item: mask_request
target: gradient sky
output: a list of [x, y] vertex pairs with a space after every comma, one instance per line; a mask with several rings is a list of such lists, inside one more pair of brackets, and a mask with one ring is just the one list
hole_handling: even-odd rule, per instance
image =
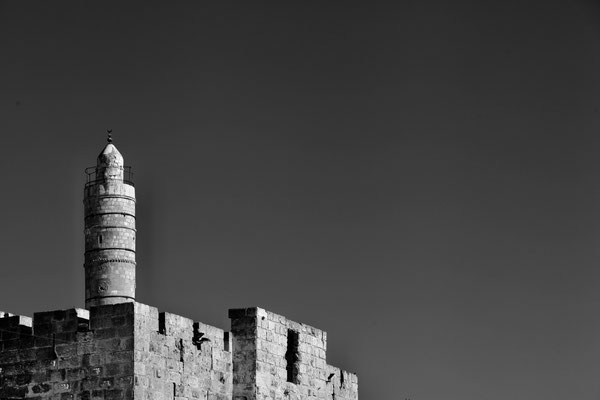
[[256, 305], [329, 331], [328, 362], [359, 374], [360, 399], [465, 400], [597, 400], [600, 396], [600, 110], [600, 5], [572, 0], [437, 2], [189, 2], [0, 1], [0, 156], [2, 272], [0, 279], [0, 309], [26, 315], [39, 311], [83, 306], [83, 169], [94, 164], [109, 127], [127, 164], [134, 167], [138, 204], [138, 301], [227, 329], [227, 308]]

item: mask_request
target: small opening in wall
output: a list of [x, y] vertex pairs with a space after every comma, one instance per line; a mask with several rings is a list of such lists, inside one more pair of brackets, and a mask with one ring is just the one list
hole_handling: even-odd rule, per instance
[[103, 239], [102, 235], [99, 235], [98, 238], [98, 243], [101, 245], [103, 241]]
[[184, 348], [183, 339], [180, 338], [179, 344], [180, 358], [180, 362], [184, 362]]
[[344, 386], [344, 371], [340, 371], [340, 388], [343, 388]]
[[164, 312], [160, 313], [159, 314], [159, 319], [158, 323], [159, 327], [158, 332], [159, 334], [166, 335], [166, 331], [165, 314]]
[[299, 336], [298, 332], [288, 328], [287, 343], [287, 350], [285, 356], [287, 364], [286, 366], [287, 374], [287, 381], [293, 383], [298, 384], [299, 356]]
[[224, 347], [224, 351], [230, 352], [230, 344], [229, 346], [230, 341], [230, 337], [229, 332], [224, 332], [223, 343]]

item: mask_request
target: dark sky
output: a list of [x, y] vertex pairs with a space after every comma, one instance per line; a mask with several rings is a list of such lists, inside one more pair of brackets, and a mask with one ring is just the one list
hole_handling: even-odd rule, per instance
[[227, 329], [227, 308], [256, 305], [329, 331], [328, 362], [359, 374], [360, 399], [465, 400], [598, 400], [600, 385], [600, 6], [590, 1], [558, 1], [438, 2], [193, 2], [162, 2], [0, 1], [1, 252], [0, 309], [30, 316], [35, 311], [83, 306], [83, 169], [92, 165], [105, 142], [105, 130], [112, 127], [116, 145], [135, 171], [138, 204], [138, 301]]

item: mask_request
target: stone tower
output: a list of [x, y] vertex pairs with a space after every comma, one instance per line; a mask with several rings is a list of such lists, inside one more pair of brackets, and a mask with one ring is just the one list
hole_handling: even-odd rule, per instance
[[87, 309], [94, 306], [135, 301], [135, 239], [136, 235], [135, 222], [135, 189], [131, 180], [131, 167], [125, 167], [123, 157], [113, 144], [109, 135], [108, 143], [98, 156], [96, 166], [85, 169], [88, 177], [84, 190], [85, 238], [85, 305]]

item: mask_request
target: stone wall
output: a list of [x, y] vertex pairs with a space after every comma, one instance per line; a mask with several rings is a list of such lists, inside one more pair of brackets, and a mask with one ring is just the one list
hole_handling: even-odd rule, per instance
[[326, 391], [328, 394], [328, 399], [337, 400], [358, 400], [358, 379], [356, 374], [350, 373], [333, 366], [327, 364], [327, 370]]
[[174, 314], [158, 312], [156, 308], [139, 303], [130, 302], [94, 307], [89, 310], [75, 309], [35, 313], [33, 319], [0, 312], [0, 400], [28, 398], [38, 400], [277, 400], [319, 399], [326, 400], [353, 400], [357, 398], [357, 376], [326, 364], [327, 333], [308, 325], [295, 322], [260, 308], [230, 309], [232, 333]]
[[135, 369], [136, 375], [135, 400], [222, 400], [231, 399], [232, 387], [232, 367], [231, 340], [228, 332], [205, 324], [195, 322], [190, 319], [169, 313], [159, 313], [156, 308], [136, 303], [135, 346]]
[[234, 379], [233, 392], [234, 400], [255, 400], [278, 399], [286, 400], [309, 399], [354, 400], [358, 398], [357, 379], [356, 375], [328, 365], [326, 361], [327, 336], [325, 332], [305, 324], [298, 323], [260, 308], [232, 309], [229, 314], [232, 321], [233, 349], [233, 369]]
[[33, 319], [21, 316], [0, 317], [0, 399], [24, 398], [60, 400], [133, 400], [133, 322], [132, 305], [126, 303], [120, 305], [99, 307], [91, 310], [91, 319], [88, 310], [75, 309], [35, 313]]

